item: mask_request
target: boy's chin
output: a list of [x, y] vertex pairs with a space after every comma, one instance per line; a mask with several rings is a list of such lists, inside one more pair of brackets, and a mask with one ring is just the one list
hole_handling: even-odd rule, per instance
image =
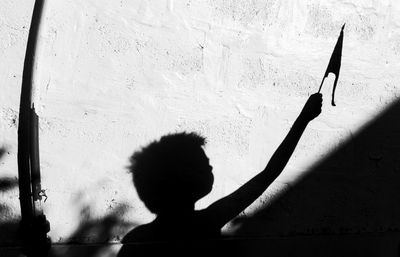
[[212, 185], [205, 188], [204, 189], [200, 195], [198, 199], [200, 199], [204, 197], [209, 194], [212, 190], [212, 186]]

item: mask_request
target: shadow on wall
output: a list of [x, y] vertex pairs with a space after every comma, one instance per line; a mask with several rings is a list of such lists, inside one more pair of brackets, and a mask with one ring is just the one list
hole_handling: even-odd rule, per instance
[[[11, 217], [15, 216], [14, 212], [8, 205], [4, 203], [0, 203], [0, 232], [1, 230], [0, 237], [0, 245], [14, 245], [16, 241], [16, 237], [18, 226], [18, 219], [4, 220], [5, 217]], [[9, 177], [0, 178], [0, 194], [4, 194], [18, 187], [18, 183], [17, 179]]]
[[[81, 225], [69, 236], [70, 240], [67, 243], [59, 244], [53, 242], [49, 255], [52, 257], [66, 257], [83, 256], [87, 257], [104, 256], [116, 256], [118, 249], [114, 250], [112, 246], [109, 242], [113, 240], [120, 240], [114, 236], [123, 234], [128, 229], [135, 225], [133, 224], [124, 222], [121, 218], [126, 212], [127, 206], [121, 203], [104, 216], [99, 218], [93, 218], [91, 215], [91, 207], [88, 205], [84, 205], [81, 210]], [[7, 203], [0, 202], [0, 256], [8, 257], [21, 256], [21, 244], [18, 238], [19, 216], [16, 216], [15, 210], [10, 207]], [[18, 188], [18, 179], [11, 177], [2, 177], [0, 180], [0, 196]], [[0, 148], [0, 161], [6, 152], [6, 148]], [[94, 245], [88, 242], [96, 242]]]
[[[300, 255], [306, 252], [310, 257], [325, 253], [324, 256], [334, 256], [346, 251], [355, 255], [372, 256], [396, 255], [398, 239], [383, 241], [387, 239], [383, 234], [392, 233], [400, 236], [400, 101], [395, 101], [381, 115], [370, 122], [358, 133], [310, 170], [304, 178], [299, 181], [289, 190], [273, 203], [248, 217], [236, 219], [235, 223], [239, 228], [234, 235], [239, 238], [253, 238], [250, 240], [242, 241], [252, 255], [258, 255], [279, 252], [279, 256]], [[89, 205], [82, 207], [82, 223], [70, 238], [69, 244], [65, 245], [53, 244], [50, 256], [56, 257], [67, 256], [115, 256], [118, 249], [114, 251], [107, 242], [117, 234], [116, 230], [134, 226], [125, 223], [120, 219], [125, 212], [126, 206], [117, 207], [105, 216], [100, 218], [90, 217], [91, 210]], [[18, 185], [15, 179], [2, 178], [0, 182], [0, 193], [14, 188]], [[1, 237], [7, 237], [3, 231], [16, 231], [17, 221], [2, 221], [0, 225]], [[0, 204], [0, 213], [3, 217], [9, 209], [6, 205]], [[275, 236], [267, 240], [268, 246], [262, 241], [264, 236]], [[97, 244], [82, 245], [89, 241]], [[276, 236], [283, 236], [284, 240], [279, 240]], [[394, 245], [388, 247], [388, 241]], [[5, 150], [1, 149], [2, 156]], [[363, 239], [366, 234], [368, 239]]]
[[[14, 210], [8, 205], [3, 202], [0, 202], [0, 256], [18, 256], [19, 250], [14, 249], [18, 244], [18, 240], [17, 235], [19, 220], [15, 217]], [[17, 178], [9, 177], [0, 177], [0, 195], [4, 196], [19, 187]], [[7, 152], [7, 149], [1, 146], [0, 151], [0, 161], [4, 156]]]
[[59, 244], [53, 243], [49, 256], [52, 257], [72, 257], [85, 256], [89, 257], [102, 256], [116, 256], [118, 249], [114, 249], [113, 245], [109, 242], [121, 240], [118, 236], [126, 232], [126, 228], [130, 228], [136, 224], [133, 224], [124, 222], [121, 218], [126, 213], [127, 205], [121, 204], [106, 215], [100, 218], [95, 218], [91, 216], [92, 211], [90, 205], [85, 205], [81, 210], [81, 218], [82, 222], [72, 235], [70, 235], [68, 242]]
[[[11, 217], [15, 216], [12, 209], [6, 204], [0, 201], [0, 246], [10, 246], [15, 245], [18, 226], [18, 220], [14, 219], [8, 219]], [[4, 195], [17, 188], [18, 186], [18, 181], [16, 178], [8, 177], [2, 177], [0, 180], [0, 195]], [[0, 149], [0, 161], [6, 153], [6, 148], [2, 147]]]
[[[393, 233], [397, 239], [393, 240], [391, 248], [375, 239], [369, 244], [361, 246], [356, 244], [352, 245], [353, 249], [360, 246], [360, 250], [368, 254], [367, 256], [380, 256], [384, 252], [395, 253], [397, 245], [400, 239], [400, 213], [400, 101], [398, 100], [389, 106], [381, 115], [370, 122], [358, 133], [310, 170], [305, 177], [296, 183], [285, 193], [269, 206], [261, 209], [249, 217], [239, 218], [233, 222], [240, 228], [236, 231], [236, 236], [243, 237], [256, 237], [272, 235], [276, 236], [325, 235], [332, 239], [335, 235], [350, 236], [347, 240], [355, 242], [351, 235], [381, 234]], [[283, 255], [297, 250], [285, 248]], [[304, 250], [311, 247], [302, 245], [300, 248]], [[330, 246], [337, 249], [338, 245]]]
[[[83, 256], [87, 257], [106, 256], [116, 256], [119, 249], [119, 245], [113, 245], [110, 241], [117, 241], [121, 238], [115, 237], [126, 232], [127, 228], [131, 228], [134, 224], [124, 222], [121, 218], [125, 213], [127, 209], [126, 205], [122, 204], [115, 208], [104, 216], [99, 218], [95, 218], [91, 217], [91, 208], [88, 204], [81, 209], [81, 225], [69, 236], [69, 240], [65, 243], [53, 243], [48, 257], [74, 257]], [[0, 221], [0, 256], [9, 257], [16, 257], [21, 255], [21, 244], [17, 238], [19, 223], [19, 219], [9, 219]], [[7, 191], [18, 187], [18, 180], [9, 178], [0, 178], [0, 194]], [[14, 214], [6, 204], [0, 203], [0, 217], [7, 217]]]

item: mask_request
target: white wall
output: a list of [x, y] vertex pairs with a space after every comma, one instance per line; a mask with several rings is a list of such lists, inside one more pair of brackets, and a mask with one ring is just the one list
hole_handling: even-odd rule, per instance
[[[53, 0], [47, 1], [37, 74], [36, 106], [40, 117], [40, 139], [42, 184], [49, 198], [44, 204], [45, 212], [51, 223], [51, 235], [53, 242], [64, 242], [73, 237], [82, 242], [116, 241], [135, 225], [150, 221], [152, 216], [138, 199], [126, 169], [129, 156], [141, 146], [167, 133], [186, 130], [198, 131], [208, 138], [206, 151], [214, 168], [215, 182], [213, 192], [198, 204], [199, 209], [232, 191], [262, 169], [287, 132], [309, 95], [317, 91], [342, 25], [346, 22], [342, 66], [336, 97], [336, 108], [329, 105], [333, 76], [326, 81], [322, 91], [324, 95], [323, 114], [309, 126], [284, 172], [262, 198], [245, 212], [249, 216], [290, 187], [316, 163], [338, 148], [400, 95], [400, 62], [400, 1], [346, 1], [342, 0], [308, 1], [240, 1], [199, 1]], [[0, 161], [1, 176], [16, 177], [17, 127], [20, 88], [24, 54], [33, 2], [24, 0], [9, 0], [0, 2], [0, 142], [8, 151]], [[0, 194], [0, 199], [10, 208], [0, 221], [9, 221], [19, 213], [18, 193], [16, 189]], [[100, 228], [96, 227], [106, 215], [115, 215], [127, 224], [115, 225], [103, 239], [97, 237]], [[87, 224], [87, 233], [75, 233], [81, 224]], [[391, 168], [398, 168], [395, 159]], [[226, 232], [234, 230], [227, 226]]]

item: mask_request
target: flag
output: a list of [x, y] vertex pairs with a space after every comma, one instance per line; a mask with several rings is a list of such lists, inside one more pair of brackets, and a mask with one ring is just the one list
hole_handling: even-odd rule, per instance
[[332, 54], [327, 68], [323, 79], [318, 92], [321, 90], [324, 79], [331, 73], [335, 74], [335, 79], [332, 92], [332, 103], [331, 101], [332, 106], [335, 106], [334, 97], [340, 71], [341, 63], [342, 50], [344, 33], [343, 32], [345, 25], [345, 23], [342, 27], [339, 38], [338, 39]]

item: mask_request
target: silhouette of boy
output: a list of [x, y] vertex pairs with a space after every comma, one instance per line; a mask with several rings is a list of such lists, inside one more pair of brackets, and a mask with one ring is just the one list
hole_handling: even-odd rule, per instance
[[[155, 141], [133, 155], [130, 159], [131, 163], [130, 170], [133, 176], [133, 181], [139, 196], [149, 210], [156, 215], [155, 221], [136, 227], [126, 235], [122, 241], [123, 245], [119, 253], [119, 257], [141, 255], [140, 251], [131, 246], [150, 242], [157, 243], [167, 242], [170, 247], [175, 242], [196, 242], [218, 238], [222, 227], [241, 212], [261, 195], [266, 189], [279, 175], [287, 163], [308, 123], [321, 113], [322, 95], [318, 93], [310, 96], [303, 109], [285, 138], [273, 155], [264, 170], [258, 174], [238, 189], [229, 195], [213, 203], [208, 207], [202, 210], [194, 210], [195, 203], [211, 191], [213, 183], [212, 169], [203, 148], [206, 142], [204, 138], [194, 133], [180, 133], [163, 136], [159, 141]], [[151, 247], [147, 247], [143, 254], [150, 256]], [[160, 249], [156, 254], [153, 248], [153, 255], [166, 254], [166, 252]], [[187, 256], [193, 256], [193, 252], [186, 252]], [[179, 244], [174, 249], [174, 254], [179, 247]], [[191, 246], [191, 251], [198, 248]]]

